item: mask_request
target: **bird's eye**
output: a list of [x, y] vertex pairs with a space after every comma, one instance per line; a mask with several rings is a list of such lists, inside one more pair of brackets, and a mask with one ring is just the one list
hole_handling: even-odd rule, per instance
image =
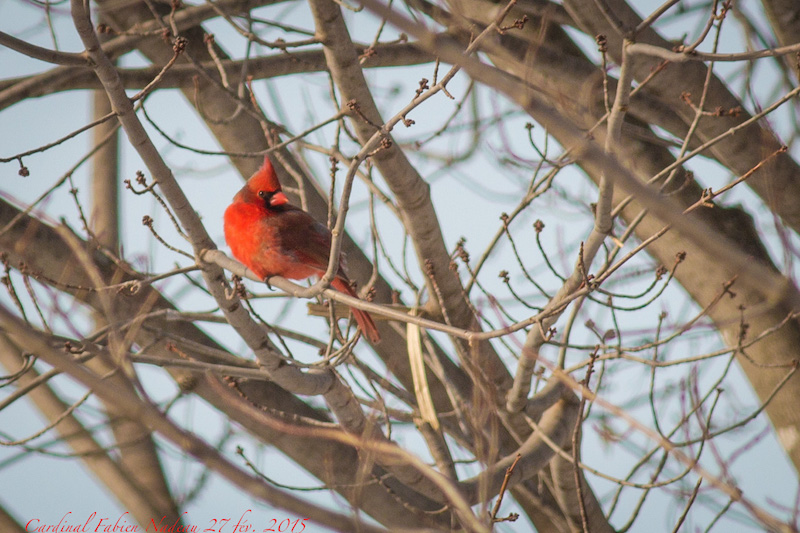
[[267, 191], [261, 190], [259, 191], [258, 192], [258, 196], [263, 199], [265, 199], [266, 198], [268, 194]]

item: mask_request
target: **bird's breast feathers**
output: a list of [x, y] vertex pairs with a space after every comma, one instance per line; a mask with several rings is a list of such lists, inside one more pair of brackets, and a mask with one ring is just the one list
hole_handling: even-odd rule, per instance
[[276, 213], [256, 205], [235, 202], [229, 206], [224, 215], [224, 227], [225, 237], [233, 255], [261, 279], [276, 275], [292, 279], [303, 279], [320, 273], [317, 265], [307, 263], [308, 259], [301, 250], [309, 245], [307, 238], [300, 237], [301, 232], [296, 231], [306, 219], [294, 220], [293, 211]]

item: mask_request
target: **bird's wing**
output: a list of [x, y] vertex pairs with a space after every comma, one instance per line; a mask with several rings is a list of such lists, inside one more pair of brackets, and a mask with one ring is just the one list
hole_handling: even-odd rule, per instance
[[315, 220], [306, 212], [293, 206], [288, 206], [273, 220], [280, 236], [280, 244], [283, 252], [294, 257], [297, 261], [324, 271], [327, 267], [331, 244], [331, 233], [325, 226]]

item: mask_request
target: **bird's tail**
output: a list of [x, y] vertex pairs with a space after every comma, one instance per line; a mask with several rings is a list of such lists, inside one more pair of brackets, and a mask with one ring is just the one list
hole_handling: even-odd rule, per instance
[[[377, 344], [381, 338], [374, 322], [368, 312], [354, 308], [350, 308], [356, 322], [371, 344]], [[354, 297], [358, 298], [357, 294], [350, 284], [342, 278], [337, 277], [331, 282], [332, 287], [339, 291]]]

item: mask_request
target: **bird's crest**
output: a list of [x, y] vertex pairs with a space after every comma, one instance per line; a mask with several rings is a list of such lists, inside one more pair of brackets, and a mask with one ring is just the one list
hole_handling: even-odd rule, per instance
[[281, 185], [274, 169], [267, 155], [266, 157], [265, 155], [263, 164], [259, 170], [248, 180], [248, 188], [255, 192], [262, 190], [273, 192], [281, 191]]

